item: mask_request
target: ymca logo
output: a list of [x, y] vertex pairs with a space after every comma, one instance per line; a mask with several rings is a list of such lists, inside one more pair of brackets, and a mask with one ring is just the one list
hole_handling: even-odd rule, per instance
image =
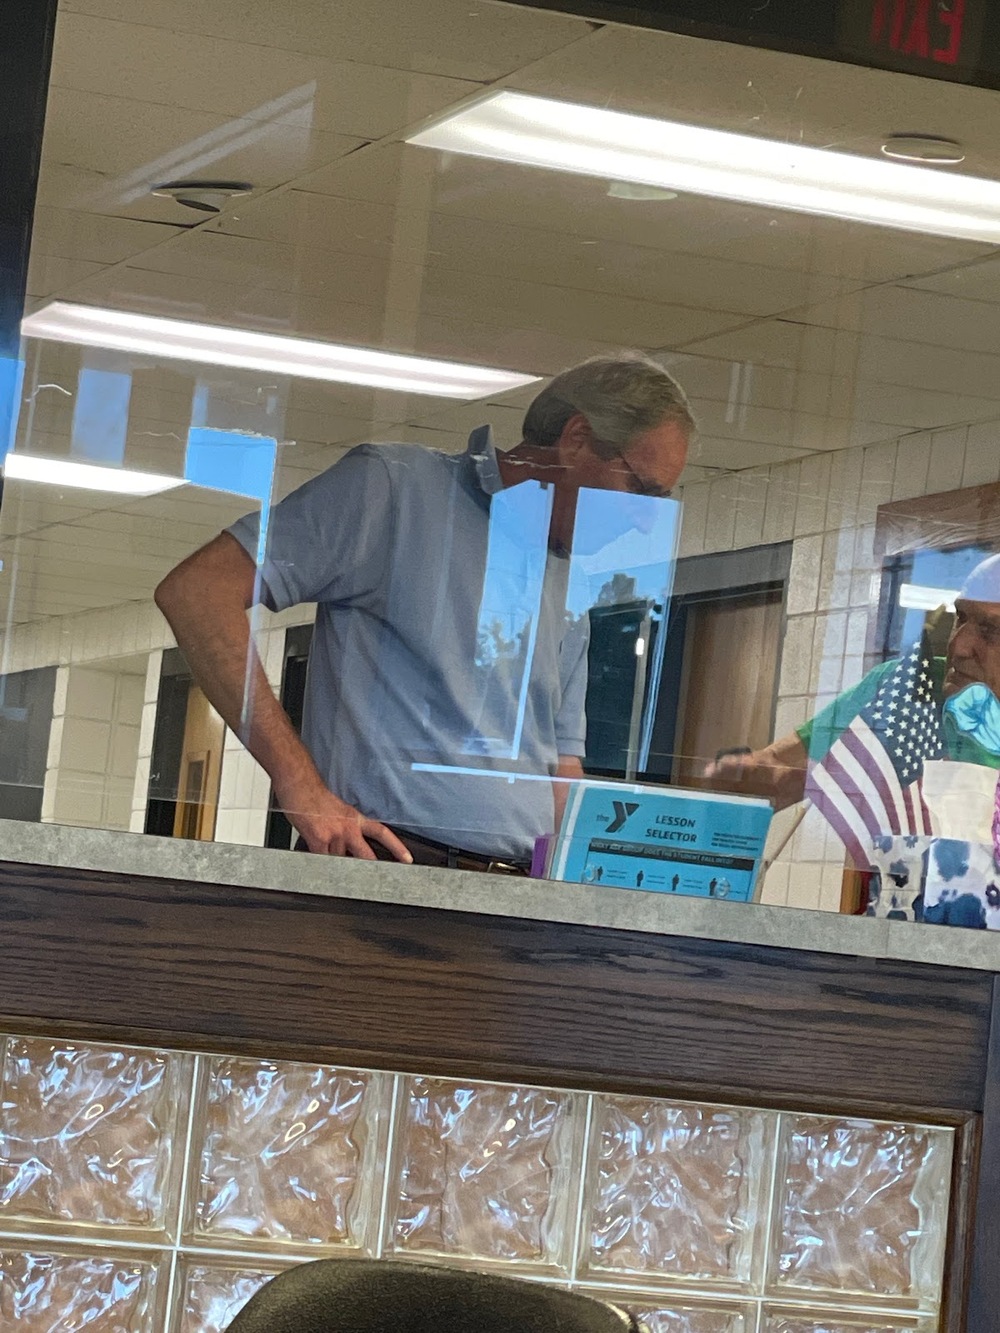
[[622, 828], [630, 816], [640, 808], [638, 803], [613, 800], [612, 804], [614, 809], [615, 817], [613, 821], [606, 829], [606, 833], [614, 833]]

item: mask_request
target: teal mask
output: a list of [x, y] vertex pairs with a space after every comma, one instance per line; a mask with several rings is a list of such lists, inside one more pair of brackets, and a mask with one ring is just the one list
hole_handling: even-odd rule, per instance
[[968, 686], [947, 701], [944, 707], [945, 730], [949, 729], [949, 722], [959, 731], [970, 736], [984, 749], [994, 755], [1000, 755], [1000, 701], [984, 683], [975, 683]]

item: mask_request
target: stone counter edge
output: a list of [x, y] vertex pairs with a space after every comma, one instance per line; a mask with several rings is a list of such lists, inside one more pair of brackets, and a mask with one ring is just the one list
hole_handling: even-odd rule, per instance
[[691, 938], [1000, 972], [1000, 934], [873, 920], [794, 908], [721, 902], [429, 868], [322, 858], [233, 844], [195, 843], [174, 839], [74, 827], [0, 820], [0, 862], [16, 863], [314, 895]]

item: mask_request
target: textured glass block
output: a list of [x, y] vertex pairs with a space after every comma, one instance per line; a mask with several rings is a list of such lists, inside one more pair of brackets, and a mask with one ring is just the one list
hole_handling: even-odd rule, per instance
[[624, 1097], [595, 1097], [588, 1176], [589, 1198], [589, 1249], [582, 1262], [591, 1273], [634, 1274], [646, 1282], [652, 1277], [747, 1284], [752, 1276], [754, 1248], [766, 1191], [765, 1168], [772, 1118], [764, 1112]]
[[429, 1252], [565, 1269], [568, 1262], [570, 1207], [576, 1205], [574, 1177], [576, 1099], [569, 1093], [517, 1086], [414, 1078], [405, 1081], [396, 1132], [397, 1147], [391, 1191], [394, 1204], [388, 1247], [398, 1252]]
[[640, 1298], [619, 1293], [612, 1299], [632, 1312], [649, 1333], [755, 1333], [755, 1310], [736, 1304], [729, 1305], [692, 1301], [682, 1296]]
[[162, 1233], [169, 1225], [180, 1153], [179, 1118], [187, 1097], [190, 1058], [161, 1051], [42, 1039], [12, 1037], [5, 1039], [0, 1110], [0, 1226], [15, 1218], [33, 1225], [60, 1222]]
[[834, 1311], [812, 1311], [800, 1309], [786, 1309], [764, 1306], [760, 1333], [937, 1333], [937, 1321], [931, 1318], [908, 1318], [904, 1316], [886, 1316]]
[[26, 1333], [139, 1333], [158, 1333], [161, 1326], [158, 1298], [161, 1274], [152, 1259], [118, 1255], [53, 1253], [36, 1249], [20, 1251], [0, 1249], [0, 1328]]
[[199, 1127], [191, 1154], [199, 1173], [192, 1194], [194, 1213], [190, 1233], [194, 1238], [220, 1243], [234, 1240], [364, 1248], [377, 1223], [376, 1211], [380, 1192], [377, 1167], [379, 1119], [387, 1108], [386, 1081], [376, 1074], [309, 1064], [220, 1057], [207, 1061], [207, 1075], [199, 1094]]
[[245, 1304], [279, 1270], [254, 1267], [242, 1268], [204, 1264], [188, 1260], [182, 1264], [180, 1292], [176, 1317], [174, 1321], [174, 1333], [223, 1333]]
[[939, 1300], [950, 1187], [952, 1136], [949, 1130], [892, 1123], [801, 1116], [785, 1119], [779, 1166], [778, 1233], [773, 1251], [771, 1281], [776, 1286], [859, 1293], [867, 1298], [881, 1296], [931, 1309]]

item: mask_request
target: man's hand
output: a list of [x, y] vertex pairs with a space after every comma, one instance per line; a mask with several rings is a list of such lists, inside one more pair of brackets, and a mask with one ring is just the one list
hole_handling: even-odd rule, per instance
[[379, 842], [397, 861], [412, 863], [413, 857], [396, 835], [381, 822], [366, 817], [322, 786], [305, 796], [291, 794], [284, 798], [276, 786], [275, 793], [281, 807], [312, 853], [372, 860], [378, 859], [368, 840]]
[[704, 769], [704, 777], [713, 789], [767, 798], [778, 811], [803, 800], [808, 760], [806, 750], [795, 732], [760, 750], [725, 753]]

